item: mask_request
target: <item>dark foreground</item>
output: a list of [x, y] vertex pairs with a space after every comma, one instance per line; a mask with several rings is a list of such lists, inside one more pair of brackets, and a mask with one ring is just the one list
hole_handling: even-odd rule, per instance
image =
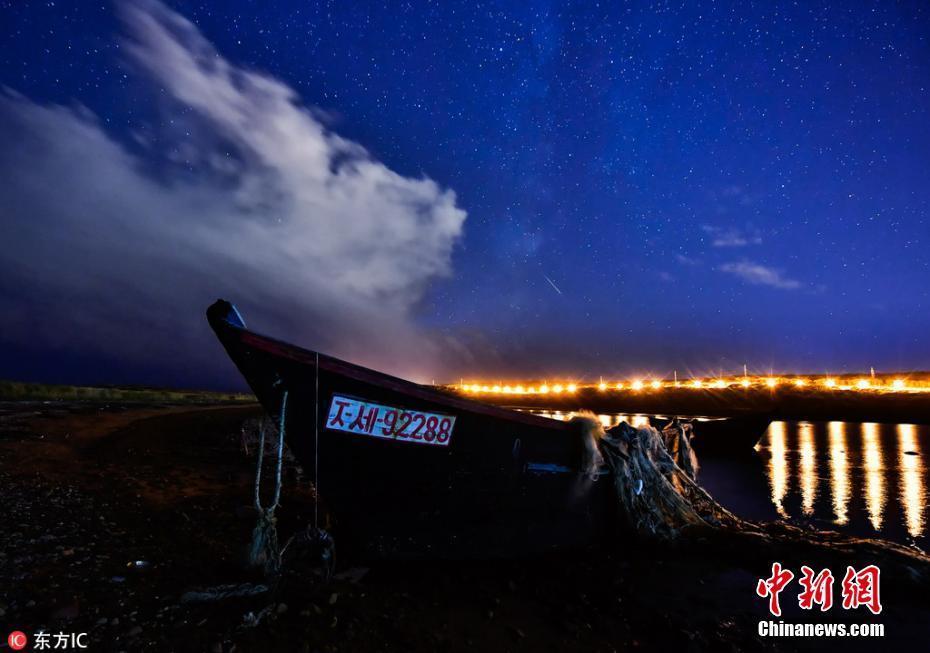
[[[807, 650], [873, 650], [879, 646], [923, 645], [930, 632], [930, 593], [899, 589], [893, 579], [882, 579], [884, 613], [874, 618], [866, 610], [801, 613], [796, 604], [797, 582], [781, 595], [787, 622], [885, 623], [884, 639], [775, 639], [756, 636], [758, 621], [769, 618], [764, 601], [754, 595], [756, 579], [768, 575], [770, 561], [716, 555], [713, 550], [666, 551], [620, 543], [608, 549], [513, 561], [377, 563], [339, 558], [338, 577], [326, 584], [313, 571], [310, 560], [292, 560], [278, 587], [256, 596], [203, 602], [182, 601], [188, 591], [262, 580], [242, 564], [254, 519], [251, 507], [252, 460], [244, 455], [239, 439], [242, 420], [258, 415], [257, 407], [101, 406], [82, 404], [0, 404], [0, 520], [4, 533], [0, 556], [0, 626], [9, 631], [89, 632], [90, 650], [293, 651], [575, 650], [602, 651], [637, 649], [700, 651]], [[280, 522], [282, 540], [310, 519], [311, 495], [295, 468], [288, 469]], [[847, 560], [839, 558], [829, 566], [841, 579]], [[780, 561], [797, 572], [803, 563], [787, 555]]]

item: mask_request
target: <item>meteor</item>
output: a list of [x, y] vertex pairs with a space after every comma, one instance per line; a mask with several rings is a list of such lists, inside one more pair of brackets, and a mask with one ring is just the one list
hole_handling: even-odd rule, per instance
[[556, 285], [547, 275], [543, 274], [544, 277], [557, 293], [561, 295], [563, 294], [562, 292]]

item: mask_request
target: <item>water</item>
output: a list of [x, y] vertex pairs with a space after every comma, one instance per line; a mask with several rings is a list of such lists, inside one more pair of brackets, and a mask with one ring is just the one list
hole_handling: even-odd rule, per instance
[[[698, 480], [717, 500], [741, 516], [758, 520], [786, 519], [861, 536], [879, 537], [928, 550], [930, 543], [928, 504], [930, 500], [930, 426], [845, 422], [795, 422], [773, 421], [753, 452], [725, 457], [699, 456], [700, 470]], [[624, 420], [638, 426], [650, 423], [647, 415], [598, 415], [605, 428]], [[533, 411], [548, 417], [568, 420], [574, 413]]]
[[930, 427], [913, 425], [840, 422], [792, 422], [774, 421], [752, 453], [744, 459], [702, 458], [701, 484], [720, 501], [744, 516], [757, 519], [783, 518], [810, 522], [817, 526], [864, 536], [874, 536], [927, 548], [927, 505], [930, 498], [930, 472], [926, 457], [930, 451]]

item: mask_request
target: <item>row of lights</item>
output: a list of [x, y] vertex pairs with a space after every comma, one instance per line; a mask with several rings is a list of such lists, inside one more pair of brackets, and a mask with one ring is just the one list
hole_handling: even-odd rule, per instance
[[461, 386], [461, 389], [467, 392], [477, 393], [481, 392], [486, 393], [521, 394], [562, 394], [563, 392], [572, 393], [576, 392], [580, 386], [574, 383], [549, 385], [544, 383], [538, 387], [532, 386], [517, 385], [513, 386], [509, 385], [492, 385], [466, 384]]
[[[602, 381], [598, 384], [580, 386], [575, 383], [558, 383], [551, 385], [544, 383], [538, 386], [530, 385], [509, 385], [463, 384], [459, 386], [462, 391], [473, 393], [514, 394], [551, 394], [574, 393], [581, 387], [588, 388], [595, 387], [601, 391], [630, 389], [636, 391], [648, 389], [657, 390], [667, 387], [681, 387], [699, 389], [705, 388], [724, 389], [736, 384], [747, 389], [754, 385], [763, 385], [770, 388], [774, 388], [780, 385], [793, 385], [799, 389], [818, 382], [816, 380], [803, 378], [783, 379], [775, 377], [750, 378], [745, 377], [737, 381], [693, 379], [689, 382], [665, 382], [657, 380], [649, 380], [635, 379], [627, 383], [621, 382], [609, 384]], [[821, 385], [829, 389], [846, 390], [882, 390], [903, 391], [909, 389], [908, 383], [902, 378], [895, 379], [887, 386], [867, 378], [858, 379], [854, 384], [845, 384], [834, 378], [828, 377], [820, 381]]]

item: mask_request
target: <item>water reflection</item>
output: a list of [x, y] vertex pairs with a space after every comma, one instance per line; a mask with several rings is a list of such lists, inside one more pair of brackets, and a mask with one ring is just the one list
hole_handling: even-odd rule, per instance
[[[650, 416], [641, 414], [632, 415], [622, 414], [598, 414], [596, 417], [605, 429], [615, 426], [621, 422], [625, 422], [633, 426], [638, 428], [651, 425], [651, 421]], [[548, 418], [563, 421], [569, 421], [579, 413], [575, 412], [551, 411], [539, 410], [529, 410], [528, 412]], [[655, 419], [663, 419], [657, 415]]]
[[[701, 479], [724, 503], [739, 501], [742, 509], [763, 520], [777, 514], [786, 518], [806, 518], [825, 529], [831, 524], [857, 535], [870, 536], [874, 535], [927, 548], [930, 519], [930, 465], [923, 458], [930, 449], [930, 427], [905, 424], [848, 423], [836, 421], [827, 423], [773, 422], [757, 448], [766, 467], [768, 486], [766, 495], [752, 499], [748, 483], [739, 486], [748, 493], [736, 495], [724, 480], [738, 473], [736, 464], [717, 466], [717, 480], [711, 471]], [[713, 470], [713, 465], [705, 465], [705, 470]]]
[[904, 510], [905, 524], [910, 535], [915, 538], [923, 534], [924, 528], [925, 471], [921, 456], [916, 427], [910, 424], [898, 424], [897, 429], [900, 472], [900, 500]]
[[847, 453], [846, 430], [846, 423], [833, 421], [828, 424], [829, 455], [832, 503], [835, 523], [842, 526], [848, 522], [848, 509], [851, 491], [849, 477], [849, 461]]
[[865, 473], [865, 485], [866, 505], [870, 521], [875, 530], [881, 529], [886, 498], [883, 458], [879, 435], [879, 426], [874, 423], [862, 423], [863, 466]]
[[[702, 465], [702, 484], [725, 505], [737, 506], [751, 518], [772, 519], [776, 514], [784, 518], [806, 517], [826, 528], [832, 524], [859, 535], [874, 535], [878, 530], [882, 537], [927, 547], [928, 495], [930, 491], [930, 466], [922, 458], [930, 449], [930, 427], [906, 424], [890, 425], [839, 422], [819, 423], [773, 421], [757, 447], [760, 457], [753, 456], [755, 467], [744, 460], [703, 459], [700, 448], [696, 450]], [[638, 427], [649, 423], [649, 416], [637, 414], [599, 414], [598, 419], [607, 429], [623, 421]], [[566, 420], [577, 414], [573, 412], [534, 411], [550, 418]], [[702, 421], [695, 422], [695, 430], [700, 433]], [[760, 472], [766, 476], [763, 484]]]
[[814, 441], [813, 426], [809, 423], [804, 422], [799, 425], [799, 441], [800, 453], [799, 476], [802, 499], [802, 509], [804, 514], [809, 516], [813, 514], [817, 491], [818, 478], [817, 471], [816, 451]]
[[639, 428], [650, 425], [650, 421], [649, 417], [645, 415], [638, 414], [632, 416], [631, 424], [635, 427]]
[[783, 502], [788, 489], [788, 466], [786, 440], [786, 426], [785, 422], [776, 421], [771, 424], [769, 430], [771, 456], [769, 465], [772, 500], [779, 514], [785, 517], [787, 516]]

